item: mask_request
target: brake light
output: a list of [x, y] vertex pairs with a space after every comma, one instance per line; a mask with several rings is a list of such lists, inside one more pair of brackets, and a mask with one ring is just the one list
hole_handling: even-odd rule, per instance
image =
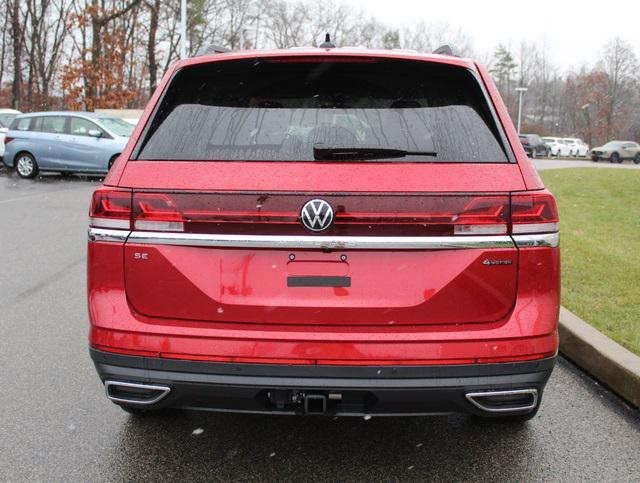
[[313, 55], [309, 56], [300, 56], [278, 57], [267, 58], [263, 60], [268, 63], [323, 63], [327, 62], [334, 63], [375, 63], [379, 62], [379, 59], [371, 57], [342, 56], [328, 55], [324, 56]]
[[128, 190], [124, 190], [108, 188], [102, 188], [95, 191], [93, 195], [89, 214], [91, 227], [122, 229], [130, 229], [131, 221], [131, 199], [132, 193]]
[[509, 209], [506, 197], [500, 196], [494, 197], [477, 197], [472, 199], [459, 214], [455, 214], [451, 217], [454, 224], [454, 234], [469, 235], [506, 234], [509, 214]]
[[539, 193], [522, 195], [513, 195], [511, 202], [511, 212], [512, 234], [549, 233], [558, 231], [558, 211], [554, 197], [548, 191]]
[[133, 212], [134, 228], [140, 230], [169, 231], [184, 231], [184, 215], [179, 211], [175, 201], [170, 195], [159, 193], [136, 193], [134, 196], [133, 206], [134, 206]]
[[[548, 191], [544, 192], [512, 195], [510, 203], [508, 195], [432, 195], [406, 198], [342, 196], [332, 200], [335, 216], [333, 226], [327, 230], [326, 235], [363, 235], [367, 236], [400, 235], [410, 236], [485, 235], [552, 233], [558, 231], [558, 212], [554, 198]], [[230, 234], [260, 234], [283, 235], [309, 234], [301, 225], [299, 211], [306, 197], [294, 196], [271, 197], [248, 194], [155, 193], [149, 192], [132, 193], [128, 190], [103, 188], [94, 192], [90, 214], [91, 227], [138, 230]], [[348, 207], [361, 209], [351, 211]]]
[[[435, 195], [407, 197], [367, 196], [369, 197], [341, 195], [332, 197], [331, 201], [335, 214], [333, 226], [324, 233], [328, 235], [377, 236], [389, 235], [422, 236], [497, 234], [507, 234], [509, 219], [509, 197], [505, 195]], [[142, 192], [133, 194], [132, 205], [133, 229], [147, 231], [167, 231], [196, 233], [284, 235], [309, 234], [300, 222], [300, 209], [309, 196], [291, 195], [272, 196], [251, 194], [189, 193], [163, 193]]]
[[6, 137], [5, 135], [4, 142], [5, 145], [14, 140], [14, 138], [10, 137]]

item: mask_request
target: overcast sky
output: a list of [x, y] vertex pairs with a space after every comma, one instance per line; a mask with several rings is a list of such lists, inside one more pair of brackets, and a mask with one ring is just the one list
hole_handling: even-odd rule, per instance
[[[343, 0], [355, 8], [360, 8], [391, 25], [410, 25], [413, 21], [444, 22], [455, 28], [463, 28], [473, 40], [474, 51], [491, 53], [499, 42], [512, 46], [514, 51], [521, 40], [533, 41], [540, 46], [546, 41], [551, 59], [564, 70], [584, 64], [591, 65], [596, 61], [605, 42], [616, 35], [631, 43], [637, 55], [640, 56], [640, 0], [633, 1], [611, 0], [598, 1], [590, 0], [538, 0], [534, 1], [474, 0]], [[609, 26], [616, 28], [607, 31]]]

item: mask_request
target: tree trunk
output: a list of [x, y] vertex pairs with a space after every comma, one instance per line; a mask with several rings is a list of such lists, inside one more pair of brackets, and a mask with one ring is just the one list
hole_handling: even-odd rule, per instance
[[92, 6], [93, 10], [91, 16], [91, 29], [92, 33], [91, 44], [91, 55], [90, 59], [91, 65], [91, 72], [85, 72], [86, 79], [85, 83], [86, 87], [85, 109], [93, 112], [98, 95], [95, 76], [98, 71], [100, 61], [102, 42], [101, 34], [102, 26], [102, 22], [97, 11], [99, 7], [97, 0], [92, 0]]
[[12, 87], [12, 107], [20, 111], [21, 103], [22, 79], [22, 42], [23, 34], [20, 19], [20, 0], [13, 0], [11, 19], [13, 42], [13, 67], [14, 73]]
[[158, 27], [160, 4], [160, 0], [154, 0], [153, 4], [150, 4], [150, 23], [149, 28], [148, 43], [147, 47], [148, 53], [149, 83], [150, 95], [154, 92], [157, 87], [157, 80], [158, 66], [155, 49], [156, 47], [156, 40]]

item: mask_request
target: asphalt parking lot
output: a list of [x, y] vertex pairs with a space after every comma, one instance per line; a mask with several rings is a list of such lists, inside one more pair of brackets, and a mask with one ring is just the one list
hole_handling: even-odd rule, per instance
[[594, 162], [589, 159], [563, 158], [559, 159], [555, 158], [537, 158], [532, 160], [538, 170], [543, 169], [570, 168], [578, 167], [597, 168], [631, 169], [640, 169], [640, 164], [635, 164], [628, 160], [618, 164], [610, 163], [607, 161]]
[[365, 481], [386, 480], [481, 481], [485, 480], [540, 481], [545, 480], [640, 481], [640, 415], [569, 363], [561, 359], [550, 380], [540, 412], [532, 421], [520, 427], [480, 422], [461, 416], [400, 419], [396, 418], [350, 419], [270, 417], [174, 411], [140, 419], [126, 414], [106, 399], [88, 355], [85, 286], [86, 219], [90, 194], [100, 180], [50, 175], [34, 180], [23, 180], [0, 170], [0, 382], [0, 480], [108, 481], [119, 480], [222, 480]]

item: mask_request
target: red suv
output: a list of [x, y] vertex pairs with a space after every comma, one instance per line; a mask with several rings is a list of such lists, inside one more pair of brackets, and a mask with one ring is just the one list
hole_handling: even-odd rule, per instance
[[274, 414], [413, 415], [460, 412], [523, 421], [535, 415], [558, 350], [559, 271], [558, 216], [554, 199], [529, 163], [503, 103], [487, 71], [471, 60], [448, 56], [392, 51], [324, 48], [215, 54], [178, 62], [167, 74], [152, 98], [131, 140], [91, 202], [88, 252], [88, 300], [90, 319], [90, 352], [109, 399], [131, 413], [168, 407]]

